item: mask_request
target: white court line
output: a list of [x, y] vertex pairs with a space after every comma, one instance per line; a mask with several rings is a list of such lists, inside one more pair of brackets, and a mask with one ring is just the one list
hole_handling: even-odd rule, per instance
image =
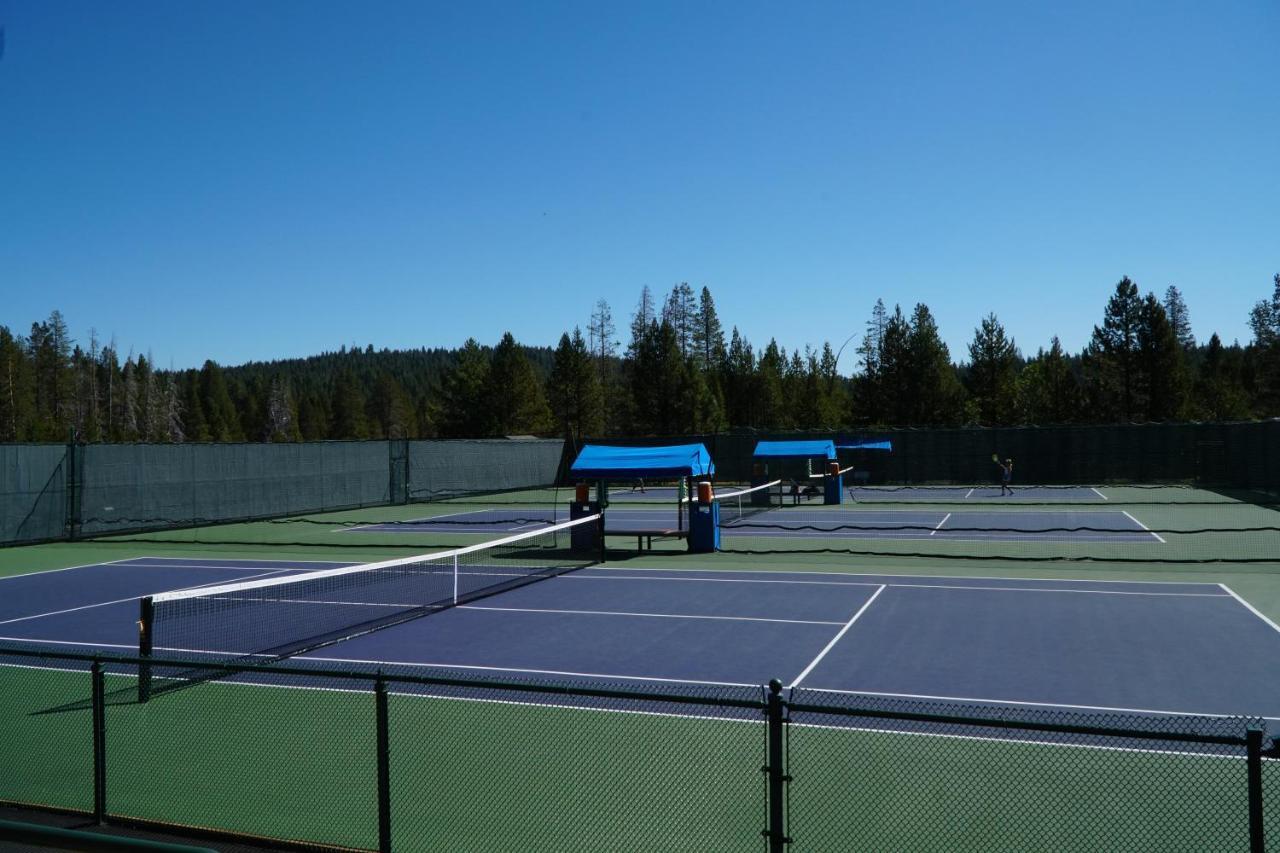
[[[262, 568], [269, 564], [284, 563], [301, 563], [323, 565], [347, 565], [344, 561], [322, 560], [305, 560], [301, 559], [281, 560], [246, 558], [226, 558], [212, 568], [235, 568], [232, 563], [250, 563], [249, 568]], [[171, 561], [174, 566], [191, 565], [191, 561], [206, 559], [202, 557], [186, 557], [171, 555], [147, 556], [128, 558], [114, 562], [127, 563], [136, 563], [144, 560]], [[144, 564], [135, 567], [146, 567]], [[190, 561], [185, 564], [181, 561]]]
[[[897, 698], [998, 705], [1008, 705], [1080, 711], [1094, 711], [1154, 715], [1189, 716], [1208, 718], [1228, 718], [1240, 715], [1176, 710], [1165, 710], [1104, 706], [1040, 702], [984, 698], [947, 696], [923, 694], [881, 692], [864, 690], [851, 690], [820, 688], [805, 688], [810, 691], [847, 695], [863, 695], [890, 698]], [[1264, 717], [1262, 719], [1274, 720], [1280, 717]]]
[[[247, 572], [259, 572], [266, 569], [268, 565], [277, 562], [288, 562], [286, 561], [264, 561], [264, 565], [248, 566], [231, 566], [212, 564], [194, 564], [190, 563], [178, 564], [153, 564], [128, 566], [123, 568], [161, 569], [165, 570], [186, 569], [202, 569]], [[304, 574], [308, 569], [292, 567], [270, 571], [279, 572], [296, 571]], [[340, 563], [332, 563], [331, 565], [345, 566], [354, 564]]]
[[1207, 593], [1141, 592], [1137, 591], [1039, 588], [1035, 587], [998, 587], [934, 584], [894, 583], [887, 585], [896, 588], [915, 588], [1023, 592], [1037, 592], [1087, 594], [1167, 597], [1199, 597], [1222, 598], [1229, 597], [1223, 594]]
[[1105, 495], [1095, 487], [1090, 487], [1092, 491], [1096, 493], [1100, 497], [1104, 500], [1109, 500], [1106, 495]]
[[881, 585], [833, 638], [809, 664], [788, 686], [794, 689], [808, 675], [863, 614], [884, 590], [887, 586]]
[[702, 620], [712, 620], [758, 622], [810, 625], [839, 626], [841, 622], [810, 620], [715, 615], [681, 614], [563, 609], [550, 609], [461, 605], [457, 609], [469, 610], [518, 612], [575, 615], [591, 615]]
[[929, 534], [931, 536], [932, 536], [945, 525], [946, 521], [951, 517], [952, 513], [948, 512]]
[[1162, 544], [1166, 544], [1166, 540], [1157, 534], [1153, 532], [1144, 524], [1127, 511], [1123, 510], [1121, 512], [1142, 529], [1142, 530], [1147, 532]]
[[[454, 517], [462, 515], [467, 515], [491, 511], [487, 509], [473, 509], [469, 510], [411, 519], [396, 523], [406, 525], [428, 522], [438, 518]], [[349, 527], [332, 528], [329, 532], [348, 532], [389, 526], [387, 522], [373, 522]]]
[[13, 574], [0, 577], [0, 581], [10, 580], [50, 574], [67, 571], [90, 568], [101, 566], [108, 566], [143, 558], [122, 558], [118, 560], [103, 562], [98, 562], [67, 567], [41, 570], [37, 571]]
[[964, 497], [967, 499], [972, 496], [972, 495], [976, 489], [976, 487], [974, 488], [970, 488]]
[[1280, 633], [1280, 626], [1236, 593], [1223, 583], [1218, 584], [1226, 593], [1237, 601], [1274, 630]]
[[[910, 579], [931, 578], [951, 580], [1010, 580], [1033, 581], [1038, 579], [1008, 576], [895, 575], [879, 573], [807, 570], [753, 570], [718, 568], [664, 567], [630, 567], [594, 566], [581, 573], [567, 574], [562, 577], [587, 577], [586, 572], [597, 571], [620, 572], [624, 571], [645, 572], [684, 572], [721, 573], [728, 574], [815, 575], [839, 577], [902, 578]], [[1126, 580], [1094, 578], [1045, 578], [1042, 583], [1100, 583], [1145, 585], [1220, 586], [1216, 583], [1203, 581], [1176, 581]]]
[[[4, 625], [46, 617], [70, 613], [138, 600], [144, 596], [137, 595], [109, 601], [100, 602], [59, 610], [8, 619], [0, 621], [0, 625]], [[207, 586], [213, 586], [222, 582], [216, 581], [190, 588], [188, 589], [197, 589]], [[254, 577], [262, 577], [277, 574], [285, 570], [274, 570]]]
[[297, 659], [342, 663], [354, 663], [370, 665], [420, 667], [445, 669], [519, 673], [575, 677], [610, 680], [620, 680], [730, 687], [752, 687], [757, 688], [761, 685], [753, 683], [745, 683], [627, 675], [603, 673], [591, 673], [524, 668], [438, 663], [419, 661], [389, 661], [337, 658], [302, 655]]

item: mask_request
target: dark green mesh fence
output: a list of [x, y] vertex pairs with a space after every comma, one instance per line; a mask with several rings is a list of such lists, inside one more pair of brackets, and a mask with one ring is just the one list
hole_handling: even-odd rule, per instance
[[596, 683], [503, 682], [395, 666], [385, 672], [324, 670], [316, 662], [222, 669], [221, 677], [136, 704], [136, 658], [104, 657], [95, 676], [90, 654], [48, 653], [7, 643], [0, 651], [0, 804], [75, 811], [110, 824], [212, 833], [227, 840], [252, 837], [328, 849], [593, 851], [598, 850], [781, 850], [1026, 851], [1120, 850], [1249, 851], [1280, 849], [1280, 817], [1276, 752], [1259, 719], [1081, 713], [900, 700], [805, 690], [677, 686], [639, 689]]
[[188, 444], [0, 445], [0, 544], [205, 526], [381, 506], [554, 486], [564, 447], [561, 440], [362, 441], [265, 444]]
[[503, 492], [551, 486], [555, 484], [565, 444], [558, 439], [408, 441], [408, 494], [411, 501], [435, 501], [481, 492]]
[[61, 538], [67, 536], [67, 447], [63, 445], [24, 445], [2, 444], [0, 448], [0, 544], [41, 541]]
[[96, 445], [79, 446], [79, 533], [88, 536], [123, 531], [218, 523], [390, 503], [389, 451], [387, 442], [326, 442], [291, 444]]

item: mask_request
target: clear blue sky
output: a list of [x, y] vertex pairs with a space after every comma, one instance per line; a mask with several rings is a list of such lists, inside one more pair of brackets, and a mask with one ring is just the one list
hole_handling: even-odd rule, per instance
[[1280, 269], [1280, 3], [1254, 2], [934, 3], [620, 2], [0, 2], [0, 323], [21, 332], [58, 307], [81, 342], [90, 328], [176, 367], [304, 355], [349, 344], [383, 347], [455, 346], [469, 336], [492, 343], [507, 329], [523, 342], [549, 345], [607, 298], [622, 332], [643, 284], [662, 294], [680, 280], [711, 288], [726, 326], [736, 324], [755, 344], [836, 344], [861, 328], [874, 301], [930, 304], [957, 360], [982, 315], [994, 310], [1027, 353], [1059, 334], [1068, 350], [1080, 349], [1122, 274], [1160, 294], [1171, 283], [1184, 290], [1197, 336], [1248, 340], [1247, 313]]

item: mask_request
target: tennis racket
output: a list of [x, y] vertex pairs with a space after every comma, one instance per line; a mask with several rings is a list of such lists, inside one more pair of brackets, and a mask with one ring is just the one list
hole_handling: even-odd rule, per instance
[[999, 463], [999, 456], [997, 453], [993, 453], [991, 459], [992, 457], [992, 462], [997, 463]]

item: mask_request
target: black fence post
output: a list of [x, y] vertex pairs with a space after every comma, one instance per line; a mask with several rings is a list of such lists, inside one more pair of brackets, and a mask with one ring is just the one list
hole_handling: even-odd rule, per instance
[[150, 697], [152, 669], [149, 659], [152, 653], [152, 638], [154, 618], [154, 606], [151, 596], [144, 596], [140, 601], [140, 610], [138, 623], [139, 633], [138, 694], [138, 703], [146, 703]]
[[1263, 817], [1262, 748], [1264, 732], [1260, 726], [1250, 726], [1246, 731], [1247, 763], [1247, 777], [1249, 808], [1249, 833], [1251, 853], [1265, 853], [1266, 844]]
[[763, 770], [767, 774], [768, 804], [768, 825], [762, 834], [767, 838], [769, 853], [782, 853], [791, 840], [785, 833], [785, 785], [789, 781], [784, 764], [784, 729], [785, 725], [784, 704], [781, 693], [783, 684], [777, 679], [769, 681], [769, 693], [765, 712], [767, 720], [767, 763]]
[[77, 450], [75, 428], [71, 427], [65, 452], [66, 467], [66, 490], [65, 524], [66, 538], [74, 541], [77, 536], [77, 526], [79, 522], [79, 504], [78, 485], [79, 473], [77, 469]]
[[106, 727], [104, 674], [101, 663], [95, 659], [91, 667], [92, 689], [93, 761], [94, 815], [95, 824], [102, 825], [106, 820]]
[[378, 848], [381, 853], [388, 853], [392, 850], [391, 837], [390, 780], [388, 705], [386, 685], [380, 671], [375, 686], [376, 730], [378, 826]]

